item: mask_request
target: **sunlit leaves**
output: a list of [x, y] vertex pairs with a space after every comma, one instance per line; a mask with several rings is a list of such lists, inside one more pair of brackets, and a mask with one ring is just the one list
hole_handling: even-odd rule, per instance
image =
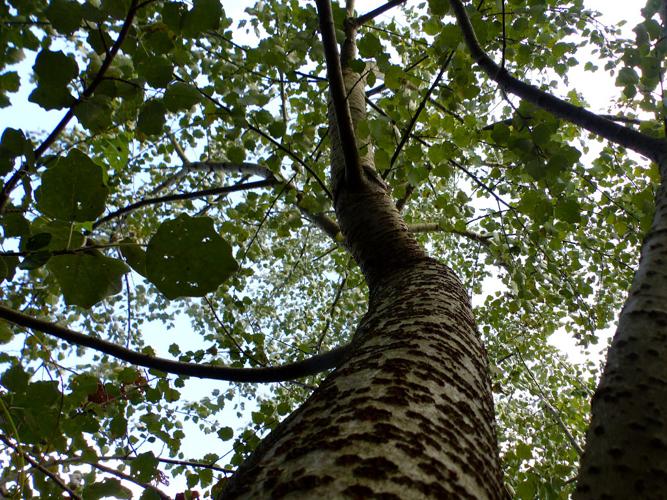
[[148, 278], [166, 296], [171, 299], [184, 296], [202, 296], [209, 292], [213, 291], [237, 269], [238, 265], [233, 258], [230, 245], [218, 235], [214, 228], [212, 219], [205, 217], [191, 217], [187, 215], [181, 215], [176, 218], [164, 222], [150, 241], [147, 249], [146, 262], [146, 270]]
[[65, 157], [59, 158], [54, 166], [46, 170], [42, 177], [42, 183], [36, 194], [37, 198], [37, 207], [43, 214], [60, 220], [84, 222], [96, 219], [104, 210], [108, 189], [104, 181], [103, 169], [76, 148]]
[[47, 269], [54, 275], [60, 286], [64, 297], [67, 304], [89, 308], [106, 297], [120, 292], [122, 285], [122, 276], [130, 270], [122, 261], [107, 257], [93, 250], [69, 255], [60, 255], [52, 257], [47, 264]]

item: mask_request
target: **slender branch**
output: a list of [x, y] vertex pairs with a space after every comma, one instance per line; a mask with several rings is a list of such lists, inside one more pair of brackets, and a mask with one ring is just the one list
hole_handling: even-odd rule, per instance
[[463, 35], [465, 43], [472, 57], [490, 79], [498, 83], [503, 90], [516, 95], [558, 117], [580, 126], [586, 130], [656, 161], [667, 153], [667, 142], [649, 136], [628, 127], [620, 125], [598, 115], [584, 108], [576, 106], [536, 87], [511, 76], [507, 70], [498, 66], [481, 47], [477, 39], [472, 25], [461, 0], [449, 0]]
[[267, 179], [275, 177], [275, 174], [267, 167], [254, 163], [243, 162], [243, 163], [226, 162], [212, 161], [202, 161], [192, 162], [187, 165], [188, 170], [198, 171], [202, 170], [234, 172], [246, 175], [255, 175]]
[[16, 453], [20, 453], [25, 461], [55, 482], [58, 486], [60, 488], [68, 494], [70, 498], [77, 500], [82, 500], [82, 498], [70, 488], [54, 473], [21, 450], [8, 439], [4, 436], [0, 434], [0, 441], [4, 442], [8, 446], [13, 449]]
[[367, 13], [360, 16], [353, 20], [354, 26], [360, 26], [391, 9], [404, 3], [407, 0], [391, 0], [383, 5]]
[[[118, 36], [114, 44], [108, 52], [92, 82], [83, 91], [82, 96], [73, 103], [68, 110], [65, 115], [48, 136], [37, 148], [34, 152], [34, 159], [40, 158], [46, 150], [50, 147], [67, 125], [74, 115], [74, 108], [84, 99], [91, 96], [97, 87], [103, 80], [106, 72], [118, 52], [128, 33], [136, 13], [138, 9], [137, 0], [132, 0], [131, 4]], [[28, 167], [30, 162], [25, 161], [10, 178], [4, 186], [0, 194], [0, 212], [3, 212], [5, 207], [9, 200], [9, 195], [16, 186], [21, 177]]]
[[408, 126], [404, 132], [396, 149], [390, 161], [390, 166], [383, 174], [384, 179], [392, 169], [402, 149], [407, 142], [415, 126], [417, 121], [427, 102], [431, 96], [433, 91], [440, 81], [454, 53], [452, 50], [447, 58], [436, 77], [419, 104]]
[[331, 98], [335, 115], [340, 141], [345, 163], [345, 179], [350, 187], [359, 187], [362, 183], [362, 173], [352, 117], [349, 107], [336, 38], [335, 28], [330, 0], [316, 0], [320, 27], [327, 68]]
[[[625, 117], [607, 114], [601, 114], [597, 115], [608, 120], [616, 122], [637, 125], [641, 125], [643, 121], [636, 118]], [[493, 130], [495, 125], [501, 124], [509, 126], [513, 125], [514, 121], [513, 117], [491, 123], [481, 128], [482, 131], [486, 131]], [[521, 119], [525, 122], [533, 119], [533, 116], [522, 116]]]
[[104, 472], [118, 477], [129, 482], [131, 482], [147, 490], [153, 491], [156, 494], [163, 500], [170, 500], [171, 497], [155, 486], [148, 483], [145, 483], [138, 480], [127, 474], [121, 472], [115, 469], [103, 465], [98, 463], [87, 463], [92, 467]]
[[[215, 465], [211, 463], [204, 463], [191, 460], [182, 460], [158, 457], [155, 458], [158, 462], [162, 463], [192, 467], [210, 469], [219, 472], [229, 474], [233, 473], [233, 471]], [[91, 465], [95, 465], [99, 463], [80, 456], [75, 456], [66, 459], [49, 461], [48, 466], [55, 465], [73, 463], [81, 463]], [[106, 456], [96, 457], [96, 461], [124, 461], [126, 462], [135, 460], [136, 457], [121, 455], [116, 456]]]
[[467, 238], [485, 245], [489, 245], [489, 242], [492, 236], [477, 233], [470, 231], [444, 228], [443, 226], [438, 223], [419, 223], [417, 224], [412, 224], [408, 225], [408, 231], [412, 233], [444, 232], [456, 234]]
[[121, 208], [99, 219], [93, 224], [93, 228], [96, 228], [108, 221], [147, 205], [153, 205], [167, 202], [193, 199], [222, 194], [266, 187], [274, 185], [278, 183], [278, 179], [266, 179], [264, 180], [239, 184], [231, 186], [226, 186], [185, 193], [172, 194], [154, 198], [144, 199]]
[[12, 323], [48, 334], [70, 343], [91, 348], [132, 364], [173, 374], [208, 379], [255, 383], [264, 382], [279, 382], [316, 374], [338, 366], [347, 356], [350, 349], [349, 345], [342, 346], [304, 360], [276, 367], [256, 368], [235, 368], [205, 364], [186, 363], [152, 356], [131, 350], [110, 342], [77, 332], [53, 323], [41, 320], [0, 305], [0, 317]]

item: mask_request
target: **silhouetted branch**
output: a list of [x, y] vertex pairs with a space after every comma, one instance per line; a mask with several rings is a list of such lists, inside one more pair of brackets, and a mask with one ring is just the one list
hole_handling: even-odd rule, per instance
[[278, 183], [278, 179], [264, 179], [266, 180], [237, 184], [237, 185], [214, 188], [191, 192], [172, 194], [154, 198], [144, 199], [121, 208], [105, 216], [98, 220], [93, 224], [93, 228], [96, 228], [110, 220], [145, 206], [158, 204], [167, 202], [193, 199], [222, 194], [271, 186]]
[[186, 363], [148, 355], [134, 351], [110, 342], [77, 332], [53, 323], [41, 320], [0, 305], [0, 317], [12, 323], [48, 334], [70, 343], [91, 348], [132, 364], [173, 374], [208, 379], [253, 383], [266, 382], [281, 382], [316, 374], [338, 366], [348, 355], [349, 345], [342, 346], [304, 360], [276, 367], [256, 368], [235, 368], [205, 364]]
[[337, 44], [335, 28], [330, 0], [316, 0], [320, 27], [327, 68], [331, 98], [335, 115], [340, 141], [345, 163], [345, 179], [350, 187], [361, 186], [363, 177], [351, 113], [347, 100], [347, 96]]
[[389, 10], [404, 3], [407, 0], [391, 0], [383, 5], [367, 13], [360, 16], [353, 20], [354, 26], [360, 26]]
[[580, 126], [586, 130], [656, 161], [667, 153], [667, 142], [651, 137], [635, 130], [615, 123], [584, 108], [576, 106], [536, 87], [511, 76], [507, 70], [497, 65], [480, 46], [469, 18], [461, 0], [449, 0], [463, 35], [465, 43], [472, 57], [486, 74], [489, 78], [498, 83], [503, 90], [518, 96], [550, 113], [558, 117]]
[[131, 482], [147, 490], [153, 491], [156, 494], [163, 500], [169, 500], [172, 498], [160, 489], [151, 484], [142, 482], [127, 474], [121, 472], [115, 469], [103, 465], [98, 463], [90, 463], [89, 461], [88, 465], [99, 470], [112, 475], [116, 476], [121, 479]]

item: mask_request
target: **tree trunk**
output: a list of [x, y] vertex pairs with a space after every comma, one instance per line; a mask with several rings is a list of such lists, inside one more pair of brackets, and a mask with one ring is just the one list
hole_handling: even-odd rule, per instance
[[[502, 498], [506, 496], [500, 470], [486, 354], [476, 329], [467, 293], [452, 270], [430, 258], [409, 233], [382, 181], [374, 171], [372, 151], [366, 139], [357, 137], [363, 169], [363, 185], [350, 189], [345, 182], [345, 166], [335, 120], [331, 117], [332, 179], [336, 214], [348, 247], [362, 270], [369, 286], [369, 308], [352, 338], [352, 354], [322, 384], [304, 404], [276, 428], [229, 481], [220, 498], [375, 498], [394, 499], [431, 498]], [[344, 71], [350, 109], [355, 123], [365, 116], [363, 80], [355, 73]]]
[[663, 157], [661, 167], [662, 182], [656, 196], [656, 209], [652, 226], [643, 243], [640, 262], [627, 299], [620, 316], [618, 326], [608, 353], [607, 363], [597, 390], [592, 400], [592, 417], [587, 436], [587, 442], [581, 463], [575, 498], [664, 498], [667, 494], [667, 376], [667, 158]]

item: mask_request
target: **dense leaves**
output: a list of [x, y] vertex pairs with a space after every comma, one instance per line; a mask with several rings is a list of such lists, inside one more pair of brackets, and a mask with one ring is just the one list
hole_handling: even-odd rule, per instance
[[[0, 106], [9, 106], [0, 142], [0, 176], [18, 179], [0, 219], [3, 241], [0, 270], [3, 304], [147, 354], [156, 353], [188, 362], [257, 367], [299, 360], [347, 341], [364, 312], [365, 286], [336, 232], [327, 222], [333, 214], [325, 176], [329, 162], [325, 69], [313, 2], [266, 0], [244, 5], [216, 0], [148, 2], [119, 1], [11, 0], [0, 5]], [[409, 2], [360, 27], [356, 68], [366, 73], [369, 116], [357, 132], [373, 139], [376, 163], [406, 219], [432, 254], [456, 270], [470, 292], [492, 365], [500, 441], [507, 482], [519, 498], [565, 498], [570, 492], [598, 366], [597, 358], [577, 364], [557, 349], [554, 339], [589, 354], [603, 347], [636, 262], [636, 250], [650, 222], [657, 171], [616, 147], [602, 144], [535, 107], [505, 95], [472, 64], [445, 0]], [[216, 490], [227, 469], [239, 464], [265, 434], [306, 397], [318, 378], [261, 389], [244, 385], [206, 384], [130, 366], [106, 356], [1, 322], [0, 489], [33, 498], [61, 497], [63, 489], [30, 466], [29, 459], [46, 466], [82, 498], [137, 498], [128, 476], [151, 498], [159, 488], [169, 492]], [[660, 134], [665, 110], [659, 90], [665, 47], [658, 1], [649, 1], [633, 31], [603, 25], [581, 0], [504, 1], [483, 0], [468, 9], [482, 46], [516, 75], [577, 103], [584, 103], [570, 70], [579, 64], [595, 81], [618, 90], [618, 100], [598, 112], [622, 113], [642, 130]], [[39, 114], [22, 121], [27, 101], [57, 114], [50, 126]], [[243, 189], [245, 183], [277, 178], [273, 188]], [[447, 64], [441, 81], [427, 94], [440, 68]], [[341, 29], [345, 11], [334, 5], [336, 20]], [[361, 14], [380, 4], [357, 2]], [[213, 191], [223, 186], [235, 188], [231, 194]], [[54, 129], [62, 118], [69, 127]]]

